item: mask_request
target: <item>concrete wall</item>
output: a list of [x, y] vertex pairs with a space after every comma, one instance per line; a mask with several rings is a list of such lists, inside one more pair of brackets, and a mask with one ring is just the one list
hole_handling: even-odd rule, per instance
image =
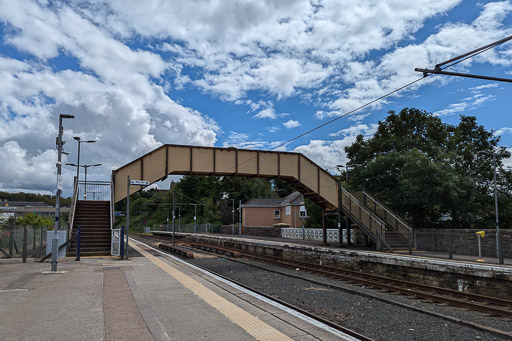
[[[417, 250], [449, 252], [449, 242], [451, 237], [452, 251], [455, 254], [478, 255], [478, 243], [477, 236], [475, 232], [480, 231], [485, 231], [485, 237], [481, 239], [482, 245], [482, 257], [496, 257], [496, 230], [492, 229], [479, 230], [471, 229], [445, 229], [441, 230], [435, 229], [423, 229], [419, 230], [414, 230], [413, 236], [415, 239], [415, 245]], [[512, 230], [502, 229], [500, 231], [501, 248], [504, 258], [512, 258]]]

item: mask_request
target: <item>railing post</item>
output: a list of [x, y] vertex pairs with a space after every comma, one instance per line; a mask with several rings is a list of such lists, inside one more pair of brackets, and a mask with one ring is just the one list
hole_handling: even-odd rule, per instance
[[23, 263], [26, 263], [27, 253], [27, 228], [28, 227], [24, 226], [23, 235], [23, 249], [22, 251]]
[[13, 257], [14, 245], [14, 226], [12, 226], [11, 231], [9, 234], [9, 254], [12, 258]]
[[409, 255], [412, 255], [412, 231], [409, 230], [408, 233], [408, 239]]
[[448, 243], [449, 259], [453, 259], [452, 241], [452, 235], [451, 230], [448, 234]]
[[34, 252], [36, 248], [36, 229], [33, 225], [33, 243], [32, 243], [33, 245], [32, 252]]
[[120, 250], [120, 259], [123, 260], [124, 258], [124, 226], [121, 226], [120, 237], [120, 246], [119, 244]]
[[381, 250], [381, 241], [380, 230], [377, 230], [376, 233], [376, 250], [380, 252]]
[[75, 260], [78, 261], [80, 261], [80, 253], [81, 235], [81, 226], [77, 226], [76, 239], [76, 256]]

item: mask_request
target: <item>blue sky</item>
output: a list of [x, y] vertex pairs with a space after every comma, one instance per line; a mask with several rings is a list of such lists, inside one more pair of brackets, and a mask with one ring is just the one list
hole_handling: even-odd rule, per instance
[[[89, 1], [0, 0], [0, 159], [0, 190], [54, 193], [56, 151], [54, 146], [59, 113], [75, 114], [76, 118], [65, 122], [66, 149], [71, 153], [64, 162], [76, 162], [76, 145], [72, 136], [98, 140], [95, 144], [82, 146], [81, 163], [102, 163], [103, 167], [91, 168], [88, 178], [108, 180], [110, 171], [166, 143], [269, 149], [420, 77], [414, 67], [432, 68], [435, 64], [512, 34], [512, 1], [506, 1], [351, 1], [345, 0], [315, 1], [151, 1], [119, 0]], [[344, 147], [351, 144], [359, 133], [369, 137], [389, 110], [398, 111], [405, 107], [416, 107], [436, 114], [446, 123], [457, 124], [460, 114], [476, 116], [479, 123], [502, 137], [502, 145], [512, 150], [512, 132], [510, 84], [434, 75], [379, 102], [279, 148], [303, 153], [333, 173], [336, 165], [346, 163]], [[455, 66], [452, 71], [512, 77], [512, 43], [508, 43]], [[64, 168], [65, 194], [69, 195], [74, 169]]]

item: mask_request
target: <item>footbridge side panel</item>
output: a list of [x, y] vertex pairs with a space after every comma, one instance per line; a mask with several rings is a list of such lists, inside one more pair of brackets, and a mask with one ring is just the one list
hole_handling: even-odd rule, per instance
[[[185, 175], [206, 175], [260, 177], [265, 178], [282, 178], [304, 192], [324, 208], [337, 209], [337, 190], [336, 179], [320, 167], [306, 157], [298, 153], [267, 151], [246, 150], [230, 148], [223, 148], [171, 145], [164, 145], [114, 171], [115, 195], [115, 203], [126, 197], [127, 187], [127, 175], [136, 180], [143, 180], [153, 183], [164, 179], [170, 174]], [[142, 188], [135, 186], [130, 186], [130, 194], [137, 192]]]

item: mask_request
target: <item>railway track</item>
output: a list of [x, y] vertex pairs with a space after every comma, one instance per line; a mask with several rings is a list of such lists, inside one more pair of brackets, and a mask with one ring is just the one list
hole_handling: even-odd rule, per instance
[[[236, 252], [242, 257], [256, 261], [283, 267], [295, 269], [299, 268], [301, 271], [354, 284], [360, 285], [385, 291], [413, 297], [435, 303], [445, 304], [509, 319], [512, 319], [512, 301], [503, 299], [469, 293], [417, 283], [349, 270], [305, 262], [292, 260], [281, 257], [245, 251], [233, 248], [225, 247], [216, 247], [222, 254], [225, 251]], [[191, 248], [216, 248], [210, 244], [192, 243], [181, 241], [178, 243]]]
[[[347, 336], [346, 338], [342, 337], [343, 340], [376, 341], [351, 329], [342, 326], [317, 315], [274, 297], [244, 284], [212, 271], [197, 264], [193, 264], [193, 267], [200, 269], [203, 272], [207, 274], [212, 274], [217, 277], [223, 279], [225, 283], [232, 283], [239, 287], [243, 288], [269, 300], [274, 302], [281, 306], [285, 307], [327, 326]], [[147, 251], [158, 252], [162, 252], [148, 245], [142, 243], [142, 240], [146, 239], [150, 240], [154, 238], [139, 238], [135, 238], [150, 250]], [[200, 276], [215, 285], [219, 286], [208, 277]], [[191, 245], [181, 241], [176, 244], [186, 245]], [[162, 238], [156, 238], [157, 240], [162, 241]], [[182, 261], [184, 263], [191, 265], [186, 261]], [[212, 252], [202, 250], [205, 252], [210, 253]]]

